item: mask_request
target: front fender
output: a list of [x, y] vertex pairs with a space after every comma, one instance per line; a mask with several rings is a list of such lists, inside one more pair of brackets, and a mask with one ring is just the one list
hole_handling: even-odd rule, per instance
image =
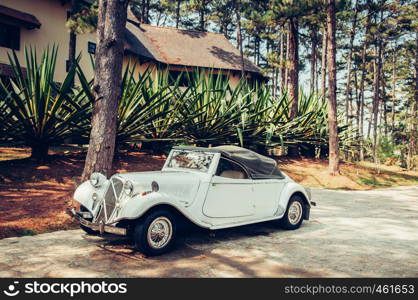
[[137, 195], [126, 201], [121, 208], [119, 213], [117, 219], [115, 219], [116, 222], [120, 221], [124, 219], [133, 220], [139, 218], [152, 208], [158, 205], [170, 205], [176, 209], [192, 222], [199, 226], [209, 228], [208, 224], [203, 223], [192, 215], [186, 207], [182, 203], [178, 201], [172, 196], [165, 194], [156, 192], [152, 192], [144, 196]]
[[[100, 187], [96, 188], [92, 186], [92, 184], [88, 181], [83, 182], [81, 185], [79, 185], [75, 191], [73, 198], [76, 201], [85, 207], [92, 213], [94, 213], [93, 208], [93, 201], [92, 197], [94, 193], [97, 193], [98, 197], [97, 201], [101, 201], [103, 198], [109, 184], [109, 180], [106, 180]], [[95, 206], [98, 207], [98, 205]]]
[[304, 187], [299, 184], [292, 181], [293, 182], [288, 182], [284, 187], [279, 200], [279, 205], [278, 209], [275, 214], [276, 215], [280, 217], [282, 217], [284, 214], [287, 208], [288, 203], [292, 195], [298, 192], [301, 193], [305, 196], [308, 205], [311, 206], [311, 205], [309, 201], [309, 196], [306, 191]]

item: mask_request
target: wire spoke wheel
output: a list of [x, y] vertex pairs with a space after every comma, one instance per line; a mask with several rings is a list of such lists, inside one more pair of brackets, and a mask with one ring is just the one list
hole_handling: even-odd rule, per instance
[[167, 218], [162, 216], [157, 218], [152, 222], [148, 228], [147, 235], [147, 240], [150, 246], [155, 249], [160, 249], [166, 246], [170, 241], [172, 237], [173, 231], [173, 227], [171, 221]]
[[298, 224], [302, 216], [303, 209], [301, 203], [297, 201], [294, 201], [289, 207], [288, 215], [288, 219], [290, 224], [294, 225]]

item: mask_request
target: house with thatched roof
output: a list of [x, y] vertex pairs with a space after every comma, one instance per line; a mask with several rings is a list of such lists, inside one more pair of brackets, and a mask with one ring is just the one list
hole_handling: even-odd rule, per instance
[[[240, 53], [223, 34], [204, 32], [141, 24], [129, 10], [125, 34], [125, 53], [124, 64], [135, 65], [139, 72], [143, 72], [148, 69], [165, 69], [170, 71], [171, 77], [184, 76], [185, 72], [193, 72], [197, 69], [211, 70], [223, 76], [228, 76], [232, 85], [236, 84], [241, 76], [242, 63]], [[36, 47], [39, 55], [43, 49], [54, 44], [59, 46], [56, 71], [56, 80], [60, 81], [67, 73], [70, 34], [66, 24], [70, 8], [70, 0], [3, 0], [0, 4], [0, 76], [11, 76], [11, 71], [8, 61], [7, 54], [14, 50], [24, 66], [24, 47], [29, 46]], [[93, 76], [90, 55], [95, 55], [96, 37], [95, 32], [77, 35], [76, 44], [76, 53], [82, 53], [80, 64], [87, 76]], [[256, 79], [263, 79], [259, 68], [245, 57], [244, 66], [246, 77]]]

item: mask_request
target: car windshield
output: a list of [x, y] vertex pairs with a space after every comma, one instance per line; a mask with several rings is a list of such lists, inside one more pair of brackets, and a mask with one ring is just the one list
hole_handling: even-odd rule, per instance
[[174, 150], [170, 159], [167, 165], [170, 168], [176, 168], [197, 170], [203, 172], [208, 172], [213, 159], [214, 155], [213, 153], [209, 153], [197, 151]]

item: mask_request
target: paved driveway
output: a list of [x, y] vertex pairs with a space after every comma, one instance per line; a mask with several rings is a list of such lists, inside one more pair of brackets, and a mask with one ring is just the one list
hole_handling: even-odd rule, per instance
[[62, 231], [34, 236], [4, 239], [0, 241], [0, 277], [140, 277], [348, 277], [352, 276], [389, 277], [418, 277], [418, 186], [359, 192], [347, 191], [313, 190], [313, 196], [318, 206], [312, 210], [311, 219], [297, 231], [282, 231], [272, 222], [219, 231], [211, 235], [206, 231], [198, 231], [191, 233], [175, 251], [169, 254], [154, 258], [145, 258], [124, 240], [104, 240], [99, 237], [86, 236], [81, 230]]

